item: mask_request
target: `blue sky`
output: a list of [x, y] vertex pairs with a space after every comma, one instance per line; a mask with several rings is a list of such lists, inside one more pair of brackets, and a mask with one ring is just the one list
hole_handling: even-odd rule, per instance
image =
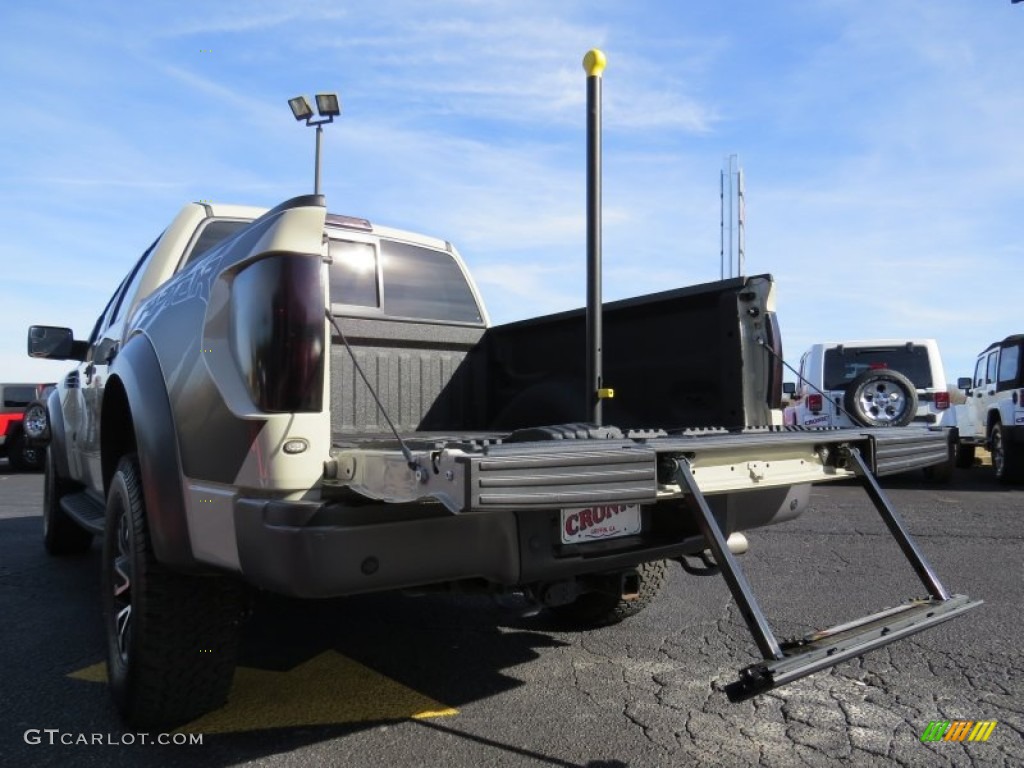
[[494, 323], [582, 305], [585, 293], [585, 79], [580, 60], [589, 47], [601, 47], [609, 58], [604, 80], [604, 295], [610, 300], [719, 277], [719, 173], [727, 156], [736, 153], [747, 177], [747, 272], [774, 274], [787, 359], [795, 364], [804, 347], [818, 340], [926, 336], [938, 338], [950, 379], [970, 374], [975, 354], [992, 341], [1021, 330], [1018, 294], [1024, 279], [1024, 85], [1024, 7], [1005, 0], [833, 0], [701, 2], [590, 0], [583, 2], [457, 0], [128, 2], [5, 2], [0, 13], [0, 84], [6, 105], [0, 132], [0, 380], [55, 380], [69, 365], [26, 358], [25, 331], [30, 323], [69, 325], [84, 337], [125, 272], [186, 201], [204, 199], [269, 206], [312, 188], [313, 131], [293, 121], [285, 101], [294, 94], [338, 91], [344, 115], [324, 132], [324, 187], [330, 209], [454, 241], [476, 275]]

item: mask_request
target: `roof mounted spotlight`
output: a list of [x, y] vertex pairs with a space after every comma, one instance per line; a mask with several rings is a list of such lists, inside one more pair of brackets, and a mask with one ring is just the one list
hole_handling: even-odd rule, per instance
[[333, 121], [336, 116], [340, 116], [341, 112], [340, 101], [338, 95], [334, 93], [318, 93], [315, 97], [317, 112], [321, 119], [313, 120], [314, 112], [306, 96], [297, 96], [288, 100], [289, 106], [296, 120], [301, 121], [305, 120], [307, 126], [316, 126], [315, 185], [315, 194], [320, 194], [320, 168], [322, 125]]

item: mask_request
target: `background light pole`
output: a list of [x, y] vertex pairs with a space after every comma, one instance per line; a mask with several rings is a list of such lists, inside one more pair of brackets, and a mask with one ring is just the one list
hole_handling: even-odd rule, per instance
[[294, 116], [297, 121], [305, 120], [307, 126], [316, 126], [315, 177], [315, 194], [320, 194], [321, 190], [320, 178], [321, 174], [321, 150], [322, 124], [333, 122], [334, 117], [341, 115], [340, 102], [336, 93], [318, 93], [315, 97], [317, 112], [322, 119], [318, 120], [313, 119], [314, 112], [309, 102], [305, 96], [298, 96], [287, 100]]

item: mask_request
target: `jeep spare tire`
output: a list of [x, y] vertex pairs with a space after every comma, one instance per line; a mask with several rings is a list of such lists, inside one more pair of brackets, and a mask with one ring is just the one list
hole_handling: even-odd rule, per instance
[[851, 381], [845, 390], [844, 407], [852, 420], [865, 427], [905, 426], [911, 423], [916, 415], [918, 400], [915, 386], [906, 376], [894, 370], [877, 369], [866, 371]]

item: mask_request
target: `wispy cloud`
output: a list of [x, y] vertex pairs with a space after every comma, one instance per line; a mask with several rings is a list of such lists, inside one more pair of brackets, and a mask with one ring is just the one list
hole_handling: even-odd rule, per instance
[[[271, 205], [311, 186], [313, 132], [291, 120], [284, 99], [316, 89], [340, 90], [345, 115], [324, 133], [324, 183], [332, 208], [453, 240], [477, 274], [497, 322], [582, 304], [584, 52], [595, 45], [605, 50], [605, 295], [611, 298], [715, 278], [718, 272], [718, 170], [724, 156], [737, 151], [747, 172], [747, 271], [776, 273], [788, 354], [815, 340], [855, 335], [933, 335], [966, 366], [975, 349], [1017, 328], [1012, 305], [992, 300], [992, 273], [1005, 285], [1019, 279], [1024, 261], [1017, 223], [1024, 201], [1023, 92], [1015, 80], [1024, 67], [1020, 5], [896, 1], [885, 4], [819, 0], [798, 5], [629, 3], [525, 0], [513, 5], [465, 0], [358, 2], [230, 0], [198, 7], [161, 0], [139, 4], [54, 2], [8, 8], [0, 35], [0, 74], [16, 114], [0, 126], [0, 268], [8, 271], [46, 258], [49, 271], [19, 289], [40, 306], [83, 304], [82, 316], [95, 315], [123, 272], [186, 199], [207, 198]], [[14, 303], [8, 292], [0, 295], [0, 362], [18, 358], [31, 304]]]

